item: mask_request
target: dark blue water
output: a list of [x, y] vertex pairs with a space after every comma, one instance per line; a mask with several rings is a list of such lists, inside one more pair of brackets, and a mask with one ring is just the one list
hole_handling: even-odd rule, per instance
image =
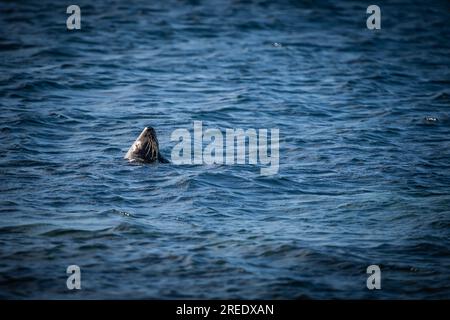
[[[450, 4], [446, 1], [425, 2], [381, 1], [382, 29], [373, 31], [366, 29], [366, 8], [371, 3], [332, 1], [75, 1], [81, 8], [81, 31], [66, 30], [67, 5], [59, 1], [0, 2], [0, 298], [318, 298], [450, 298]], [[162, 154], [169, 158], [175, 142], [170, 142], [171, 131], [180, 128], [190, 129], [197, 119], [207, 128], [280, 128], [280, 167], [277, 175], [261, 177], [259, 165], [132, 165], [122, 158], [144, 126], [153, 126], [158, 133]], [[66, 267], [72, 264], [81, 266], [82, 290], [74, 292], [66, 289]], [[381, 267], [382, 290], [368, 291], [366, 268], [373, 263]]]

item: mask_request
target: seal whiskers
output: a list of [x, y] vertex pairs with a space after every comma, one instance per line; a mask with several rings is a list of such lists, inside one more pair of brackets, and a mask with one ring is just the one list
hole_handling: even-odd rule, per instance
[[131, 161], [136, 161], [148, 163], [158, 162], [165, 163], [170, 162], [162, 156], [159, 151], [159, 145], [155, 130], [151, 127], [145, 127], [144, 129], [132, 145], [126, 154], [124, 158]]

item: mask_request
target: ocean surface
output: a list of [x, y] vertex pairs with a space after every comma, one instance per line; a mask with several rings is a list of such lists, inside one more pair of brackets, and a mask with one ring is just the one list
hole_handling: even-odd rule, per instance
[[[450, 3], [446, 1], [376, 1], [381, 10], [381, 30], [367, 30], [367, 3], [356, 1], [74, 1], [81, 9], [81, 30], [66, 30], [67, 2], [41, 1], [0, 1], [0, 298], [6, 299], [154, 299], [261, 298], [450, 299]], [[145, 126], [155, 127], [163, 154], [168, 160], [176, 143], [169, 138], [175, 129], [193, 130], [193, 121], [202, 121], [204, 128], [280, 128], [280, 166], [277, 175], [261, 176], [259, 165], [217, 165], [131, 164], [122, 157]], [[377, 264], [381, 270], [381, 290], [368, 290], [366, 268]], [[81, 290], [67, 290], [68, 265], [81, 267]]]

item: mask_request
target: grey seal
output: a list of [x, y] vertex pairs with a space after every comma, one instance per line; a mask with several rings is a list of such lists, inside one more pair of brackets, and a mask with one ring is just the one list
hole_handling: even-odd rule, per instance
[[156, 162], [165, 163], [170, 163], [160, 153], [159, 149], [159, 145], [157, 137], [156, 132], [152, 127], [145, 127], [144, 129], [132, 145], [126, 154], [124, 158], [130, 161], [134, 161], [146, 163], [152, 163]]

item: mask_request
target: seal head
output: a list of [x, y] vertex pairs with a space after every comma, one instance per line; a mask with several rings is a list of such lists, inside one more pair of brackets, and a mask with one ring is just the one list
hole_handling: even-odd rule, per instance
[[132, 145], [126, 154], [124, 158], [131, 161], [135, 161], [148, 163], [159, 162], [164, 163], [168, 163], [169, 161], [162, 157], [159, 151], [159, 145], [155, 130], [151, 127], [146, 127]]

